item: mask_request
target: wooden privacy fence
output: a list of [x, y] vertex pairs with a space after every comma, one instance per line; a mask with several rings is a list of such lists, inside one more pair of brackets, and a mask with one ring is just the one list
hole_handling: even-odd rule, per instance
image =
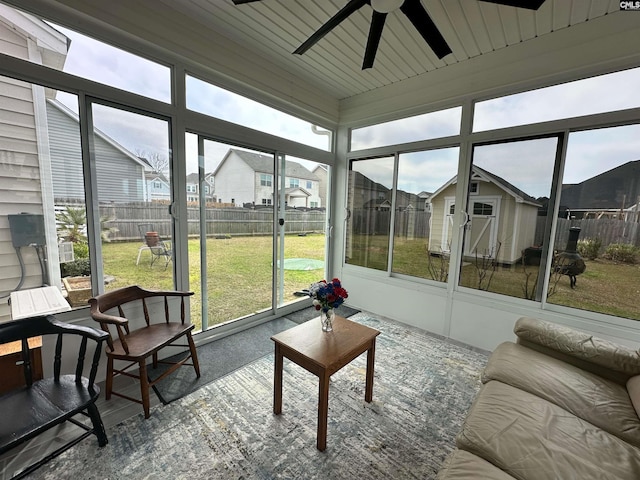
[[[118, 230], [108, 235], [114, 241], [143, 240], [139, 225], [152, 224], [154, 231], [167, 238], [171, 236], [171, 219], [167, 205], [155, 203], [139, 202], [126, 204], [106, 205], [100, 206], [100, 214], [101, 218], [110, 220], [104, 225]], [[557, 250], [563, 250], [567, 244], [570, 227], [581, 227], [580, 239], [601, 239], [603, 251], [608, 245], [618, 243], [640, 246], [640, 223], [609, 218], [589, 219], [569, 219], [559, 218], [553, 247]], [[228, 208], [206, 208], [206, 236], [228, 235], [235, 236], [269, 235], [273, 230], [273, 209], [251, 209], [232, 207]], [[389, 233], [391, 214], [390, 210], [356, 209], [351, 214], [351, 232], [356, 234], [385, 235]], [[395, 212], [395, 235], [410, 238], [429, 238], [430, 229], [430, 212], [409, 209]], [[288, 209], [285, 214], [285, 233], [293, 234], [317, 232], [324, 232], [326, 227], [325, 213], [322, 209], [308, 211]], [[187, 208], [188, 218], [188, 232], [190, 236], [200, 236], [200, 213], [198, 208]], [[539, 216], [537, 220], [534, 245], [542, 245], [545, 225], [547, 217]], [[63, 209], [65, 205], [80, 206], [81, 204], [56, 204], [56, 211]]]
[[[143, 240], [139, 225], [148, 224], [153, 225], [153, 229], [162, 237], [169, 238], [171, 234], [171, 219], [167, 205], [141, 202], [137, 203], [100, 206], [100, 212], [101, 218], [110, 219], [105, 225], [118, 230], [109, 234], [109, 238], [113, 241]], [[269, 235], [273, 230], [273, 209], [217, 208], [206, 208], [206, 236], [228, 235], [235, 236]], [[301, 233], [324, 232], [326, 227], [325, 211], [315, 211], [285, 210], [285, 233]], [[188, 208], [188, 234], [192, 236], [200, 236], [200, 212], [198, 208]]]
[[[578, 226], [581, 230], [579, 240], [592, 239], [599, 239], [602, 243], [602, 250], [612, 244], [630, 244], [636, 246], [640, 246], [640, 224], [635, 222], [621, 220], [608, 218], [592, 219], [567, 219], [559, 218], [556, 231], [554, 249], [557, 250], [564, 250], [568, 240], [569, 228]], [[547, 217], [538, 217], [535, 239], [535, 245], [542, 245], [545, 223]]]
[[[357, 234], [382, 235], [388, 235], [390, 230], [390, 224], [391, 214], [390, 210], [358, 209], [354, 209], [351, 216], [352, 233]], [[416, 238], [429, 238], [429, 233], [430, 213], [423, 210], [414, 210], [409, 209], [395, 212], [394, 235], [411, 239]]]

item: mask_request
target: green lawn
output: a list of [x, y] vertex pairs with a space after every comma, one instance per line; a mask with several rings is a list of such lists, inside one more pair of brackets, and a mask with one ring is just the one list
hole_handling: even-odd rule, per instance
[[[271, 237], [236, 237], [228, 239], [208, 239], [206, 264], [207, 280], [208, 321], [209, 326], [242, 317], [271, 307], [272, 249]], [[121, 243], [103, 243], [104, 270], [106, 275], [116, 277], [114, 281], [106, 287], [110, 290], [135, 283], [151, 289], [173, 289], [171, 263], [165, 271], [163, 263], [157, 262], [151, 268], [149, 251], [143, 251], [138, 267], [135, 263], [140, 242]], [[323, 260], [324, 254], [325, 236], [321, 234], [311, 234], [306, 236], [287, 236], [285, 242], [285, 258], [309, 258]], [[191, 239], [188, 246], [189, 256], [190, 287], [195, 293], [191, 302], [192, 320], [200, 329], [201, 321], [201, 268], [199, 239]], [[299, 299], [292, 294], [323, 278], [324, 269], [307, 271], [285, 270], [284, 283], [284, 303]]]
[[[585, 272], [577, 278], [577, 287], [572, 290], [569, 285], [569, 278], [561, 275], [557, 282], [555, 292], [548, 298], [547, 302], [621, 317], [640, 320], [640, 304], [637, 300], [640, 290], [640, 266], [613, 262], [601, 259], [591, 261], [585, 260], [587, 267]], [[404, 239], [395, 239], [393, 272], [429, 279], [442, 281], [441, 271], [448, 269], [448, 264], [439, 257], [427, 255], [427, 239], [408, 240]], [[509, 268], [498, 268], [486, 289], [488, 278], [482, 282], [482, 288], [492, 292], [525, 299], [525, 285], [527, 281], [527, 273], [531, 274], [529, 278], [529, 291], [537, 273], [537, 267], [528, 266], [525, 271], [521, 265], [515, 265]], [[388, 236], [363, 236], [353, 235], [352, 254], [348, 263], [386, 270]], [[460, 285], [478, 289], [479, 273], [473, 262], [465, 262], [461, 274]]]

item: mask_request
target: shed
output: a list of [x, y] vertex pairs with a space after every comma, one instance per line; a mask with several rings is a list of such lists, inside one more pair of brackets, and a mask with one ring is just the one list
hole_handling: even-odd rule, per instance
[[[469, 218], [466, 228], [463, 255], [469, 257], [481, 256], [495, 259], [498, 263], [511, 264], [515, 263], [520, 259], [525, 248], [533, 246], [537, 221], [538, 210], [541, 205], [532, 197], [500, 177], [477, 166], [473, 166], [470, 182], [468, 206], [467, 210]], [[453, 230], [461, 223], [460, 216], [455, 217], [455, 191], [458, 177], [454, 177], [433, 193], [428, 200], [432, 212], [429, 242], [429, 251], [434, 254], [449, 253]]]

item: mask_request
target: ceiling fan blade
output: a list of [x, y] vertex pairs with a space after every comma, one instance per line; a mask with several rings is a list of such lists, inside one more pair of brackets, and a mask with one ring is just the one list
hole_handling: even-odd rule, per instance
[[368, 3], [368, 0], [350, 0], [346, 6], [344, 7], [324, 24], [301, 45], [292, 53], [296, 54], [303, 54], [329, 32], [350, 15]]
[[538, 10], [545, 1], [546, 0], [479, 0], [483, 1], [502, 5], [511, 6], [519, 8], [524, 8], [534, 10]]
[[453, 52], [426, 11], [419, 0], [405, 0], [400, 9], [404, 13], [421, 35], [439, 59], [440, 59]]
[[368, 38], [363, 61], [362, 69], [364, 70], [372, 67], [374, 63], [376, 54], [379, 44], [386, 19], [387, 14], [378, 12], [374, 10], [373, 13]]
[[232, 0], [234, 4], [234, 5], [238, 5], [242, 4], [251, 3], [258, 1], [262, 1], [260, 0]]

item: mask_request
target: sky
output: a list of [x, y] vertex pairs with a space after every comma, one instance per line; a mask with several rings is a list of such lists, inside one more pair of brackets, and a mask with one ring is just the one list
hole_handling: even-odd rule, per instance
[[[640, 96], [631, 94], [640, 86], [640, 68], [481, 102], [475, 107], [474, 130], [480, 131], [622, 109], [640, 107]], [[170, 101], [170, 72], [168, 68], [91, 39], [59, 26], [54, 26], [72, 40], [64, 71], [166, 102]], [[192, 77], [187, 77], [187, 105], [189, 109], [327, 150], [327, 137], [313, 133], [310, 124]], [[474, 153], [474, 163], [501, 177], [535, 198], [549, 196], [555, 151], [555, 138], [478, 147]], [[570, 134], [563, 183], [578, 183], [629, 161], [640, 159], [640, 126], [627, 126], [574, 133]], [[460, 125], [461, 107], [441, 111], [355, 130], [353, 145], [355, 150], [457, 134]], [[97, 127], [133, 153], [146, 152], [169, 156], [168, 126], [166, 122], [101, 106], [94, 110], [94, 120]], [[458, 148], [401, 154], [398, 187], [409, 192], [434, 191], [457, 174]], [[207, 141], [205, 171], [213, 171], [230, 146]], [[367, 162], [376, 165], [375, 169], [361, 165], [362, 174], [366, 169], [373, 180], [385, 184], [390, 177], [386, 162]], [[187, 135], [187, 173], [197, 172], [197, 143], [195, 135]], [[77, 112], [76, 96], [59, 93], [58, 99]]]

